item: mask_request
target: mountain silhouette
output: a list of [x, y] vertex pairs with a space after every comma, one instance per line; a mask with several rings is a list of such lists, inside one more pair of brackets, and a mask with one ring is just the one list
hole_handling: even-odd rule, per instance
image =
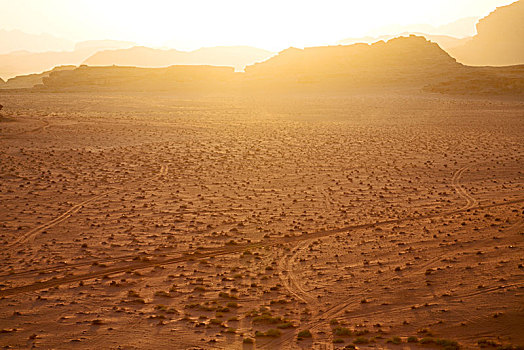
[[512, 4], [498, 8], [486, 17], [480, 20], [477, 25], [477, 31], [479, 33], [463, 45], [449, 49], [450, 54], [463, 64], [480, 66], [487, 65], [496, 66], [524, 64], [524, 1], [520, 0]]
[[269, 51], [247, 46], [224, 46], [222, 47], [215, 47], [203, 48], [189, 52], [180, 51], [172, 49], [168, 50], [163, 50], [144, 47], [136, 47], [120, 50], [106, 50], [98, 52], [86, 59], [83, 63], [92, 66], [108, 66], [112, 65], [125, 66], [148, 67], [166, 67], [174, 65], [203, 65], [226, 66], [232, 66], [238, 71], [243, 70], [245, 66], [264, 60], [270, 57], [273, 53]]
[[394, 38], [399, 37], [407, 37], [411, 35], [420, 36], [425, 38], [430, 41], [437, 43], [440, 47], [446, 51], [451, 48], [463, 45], [463, 44], [472, 39], [470, 37], [462, 38], [457, 38], [452, 36], [444, 35], [436, 35], [424, 33], [416, 32], [404, 32], [397, 35], [384, 35], [376, 37], [370, 36], [363, 37], [359, 38], [347, 38], [342, 40], [338, 42], [338, 44], [345, 45], [350, 45], [358, 43], [365, 43], [369, 44], [374, 43], [380, 41], [387, 41]]
[[392, 39], [387, 42], [381, 41], [370, 45], [366, 44], [357, 44], [346, 46], [337, 46], [317, 47], [301, 49], [291, 48], [283, 51], [267, 61], [250, 66], [246, 68], [247, 79], [267, 85], [282, 86], [290, 86], [298, 84], [305, 86], [323, 86], [327, 89], [333, 89], [345, 86], [357, 87], [366, 85], [410, 83], [420, 80], [428, 81], [433, 78], [439, 78], [448, 71], [462, 67], [458, 63], [436, 44], [428, 41], [424, 37], [411, 36]]
[[369, 33], [370, 36], [377, 36], [388, 35], [397, 36], [403, 33], [425, 33], [429, 35], [441, 35], [462, 38], [474, 36], [476, 33], [476, 24], [480, 18], [476, 17], [466, 17], [450, 23], [439, 26], [435, 26], [427, 24], [394, 25], [383, 26]]
[[8, 54], [0, 55], [0, 77], [4, 78], [11, 78], [16, 76], [44, 72], [52, 69], [57, 66], [70, 65], [80, 65], [86, 59], [98, 51], [109, 47], [118, 48], [131, 46], [134, 43], [106, 40], [96, 40], [78, 43], [73, 51], [60, 51], [38, 52], [17, 51]]
[[74, 42], [64, 39], [55, 37], [48, 34], [31, 34], [18, 30], [4, 30], [0, 29], [0, 55], [18, 51], [42, 52], [51, 51], [61, 51], [72, 50], [74, 46]]
[[51, 70], [40, 73], [31, 74], [25, 75], [21, 75], [7, 80], [4, 84], [0, 84], [0, 89], [22, 89], [31, 88], [35, 86], [43, 84], [43, 78], [48, 77], [52, 72], [56, 72], [66, 70], [73, 70], [78, 67], [71, 65], [69, 66], [57, 66]]

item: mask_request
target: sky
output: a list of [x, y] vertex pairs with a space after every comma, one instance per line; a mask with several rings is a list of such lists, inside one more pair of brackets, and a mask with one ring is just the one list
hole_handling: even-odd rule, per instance
[[101, 39], [126, 40], [153, 47], [173, 47], [179, 49], [194, 49], [207, 46], [232, 45], [249, 45], [276, 51], [292, 46], [299, 47], [331, 44], [348, 37], [361, 37], [389, 25], [429, 24], [435, 26], [446, 24], [465, 17], [483, 17], [499, 6], [510, 4], [516, 0], [323, 0], [319, 1], [297, 0], [193, 0], [189, 1], [163, 0], [134, 1], [128, 0], [0, 0], [0, 29], [16, 29], [35, 34], [46, 33], [74, 41]]

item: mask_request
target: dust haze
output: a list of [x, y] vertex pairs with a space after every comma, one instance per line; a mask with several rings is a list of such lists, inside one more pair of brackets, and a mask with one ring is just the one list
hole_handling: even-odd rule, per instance
[[[470, 39], [408, 33], [364, 40], [348, 39], [345, 45], [285, 49], [277, 53], [245, 46], [207, 48], [191, 52], [147, 48], [121, 41], [90, 41], [68, 51], [25, 53], [19, 63], [43, 67], [37, 57], [49, 59], [47, 67], [0, 81], [0, 286], [0, 345], [7, 349], [438, 349], [521, 349], [524, 345], [524, 142], [524, 59], [517, 35], [496, 39], [513, 19], [522, 16], [522, 1], [496, 10], [478, 23], [478, 34]], [[80, 60], [63, 65], [51, 59], [66, 52]], [[43, 35], [52, 49], [71, 44]]]

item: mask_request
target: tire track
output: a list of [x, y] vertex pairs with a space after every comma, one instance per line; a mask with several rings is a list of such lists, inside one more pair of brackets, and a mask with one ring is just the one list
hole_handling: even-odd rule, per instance
[[452, 185], [459, 196], [466, 200], [466, 205], [462, 208], [465, 209], [470, 209], [474, 207], [477, 203], [477, 200], [472, 196], [461, 186], [460, 181], [461, 178], [464, 173], [464, 172], [468, 170], [469, 166], [466, 166], [456, 171], [452, 178]]
[[114, 188], [113, 190], [107, 191], [101, 194], [84, 201], [74, 206], [54, 219], [31, 230], [16, 239], [7, 246], [12, 247], [24, 243], [33, 242], [36, 236], [46, 230], [63, 222], [83, 208], [86, 205], [97, 200], [117, 191]]
[[[299, 252], [309, 244], [311, 240], [305, 240], [298, 244], [293, 250], [292, 254], [287, 254], [283, 260], [279, 264], [279, 277], [285, 289], [294, 296], [298, 299], [307, 304], [310, 305], [314, 304], [316, 302], [314, 298], [308, 292], [303, 289], [296, 276], [292, 265], [296, 258]], [[284, 273], [284, 270], [287, 274], [287, 277]]]
[[[309, 240], [360, 229], [372, 228], [385, 225], [396, 224], [412, 221], [424, 220], [433, 218], [451, 216], [465, 212], [469, 209], [460, 209], [437, 214], [437, 213], [412, 217], [393, 219], [364, 224], [343, 227], [338, 229], [320, 231], [307, 235], [293, 237], [289, 237], [239, 245], [236, 246], [213, 249], [206, 252], [199, 252], [191, 251], [181, 252], [182, 256], [173, 258], [154, 259], [132, 263], [120, 267], [108, 268], [99, 271], [64, 277], [46, 281], [38, 281], [27, 285], [0, 290], [0, 297], [8, 296], [45, 289], [71, 283], [123, 272], [145, 269], [157, 265], [168, 265], [187, 261], [191, 259], [199, 259], [236, 253], [251, 249], [279, 246], [289, 243]], [[524, 198], [516, 200], [469, 208], [479, 210], [524, 203]], [[332, 307], [321, 315], [325, 315], [339, 312], [339, 309], [344, 310], [346, 303]], [[439, 256], [420, 266], [422, 267], [439, 260], [441, 257]], [[155, 255], [144, 255], [143, 259], [147, 259]]]
[[[13, 241], [6, 246], [12, 248], [13, 247], [21, 244], [28, 243], [32, 243], [38, 234], [59, 224], [63, 222], [73, 215], [79, 211], [86, 205], [92, 202], [96, 201], [109, 195], [117, 191], [117, 189], [111, 189], [113, 190], [106, 191], [102, 193], [75, 205], [65, 212], [50, 221], [30, 230]], [[157, 177], [164, 177], [168, 172], [168, 165], [162, 165], [159, 173]]]
[[8, 135], [5, 135], [4, 139], [11, 139], [20, 136], [33, 134], [44, 130], [48, 128], [51, 124], [45, 119], [37, 119], [38, 121], [43, 123], [44, 124], [40, 126], [29, 130], [22, 131]]

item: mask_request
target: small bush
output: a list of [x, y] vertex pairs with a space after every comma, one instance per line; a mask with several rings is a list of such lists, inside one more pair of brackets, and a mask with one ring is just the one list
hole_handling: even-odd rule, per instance
[[243, 338], [243, 343], [246, 344], [253, 344], [254, 342], [255, 341], [251, 338]]
[[401, 338], [399, 337], [394, 337], [389, 339], [388, 338], [387, 343], [391, 343], [397, 345], [401, 344], [402, 342]]
[[338, 342], [338, 344], [346, 342], [342, 339], [340, 338], [335, 338], [333, 341], [333, 343], [337, 344]]
[[268, 329], [270, 330], [266, 331], [265, 336], [270, 337], [279, 337], [281, 335], [281, 331], [280, 331], [277, 329]]
[[410, 343], [418, 343], [419, 340], [418, 339], [416, 336], [410, 336], [409, 338], [408, 336], [407, 342]]
[[353, 342], [355, 344], [367, 344], [369, 343], [369, 339], [359, 336], [361, 337], [357, 337]]
[[435, 339], [426, 337], [422, 338], [419, 342], [422, 344], [433, 344], [435, 343]]
[[222, 323], [222, 321], [215, 318], [211, 319], [210, 319], [209, 323], [213, 325], [221, 325]]
[[305, 338], [312, 338], [312, 332], [311, 334], [310, 330], [303, 330], [299, 332], [297, 337], [298, 337], [299, 340]]
[[292, 328], [295, 326], [290, 322], [283, 322], [285, 323], [278, 324], [277, 327], [277, 328], [281, 329], [285, 329]]
[[345, 327], [337, 327], [333, 329], [333, 334], [337, 336], [351, 336], [352, 334], [351, 330]]
[[444, 349], [449, 350], [457, 350], [459, 349], [459, 345], [458, 342], [446, 339], [436, 339], [435, 343], [440, 346], [444, 347]]
[[483, 339], [481, 341], [480, 339], [477, 343], [481, 348], [488, 347], [498, 347], [502, 345], [498, 342], [493, 340]]

